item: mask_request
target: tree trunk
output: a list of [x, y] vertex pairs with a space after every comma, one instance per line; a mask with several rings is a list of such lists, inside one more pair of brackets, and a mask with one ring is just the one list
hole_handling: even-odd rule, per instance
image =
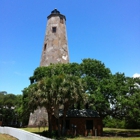
[[48, 112], [48, 117], [49, 129], [49, 135], [51, 138], [52, 134], [52, 114], [49, 110]]
[[66, 123], [66, 113], [68, 109], [69, 103], [66, 103], [64, 106], [63, 119], [62, 134], [64, 136], [66, 129], [65, 131]]
[[65, 122], [66, 116], [66, 110], [64, 109], [63, 116], [63, 120], [62, 133], [63, 137], [65, 133], [66, 120]]
[[58, 116], [58, 136], [61, 137], [61, 135], [60, 130], [61, 132], [60, 127], [60, 120]]

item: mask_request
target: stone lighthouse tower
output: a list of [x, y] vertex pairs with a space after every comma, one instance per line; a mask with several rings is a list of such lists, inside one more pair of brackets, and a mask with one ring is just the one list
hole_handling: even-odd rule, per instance
[[[40, 66], [47, 66], [51, 64], [52, 63], [68, 63], [69, 61], [68, 44], [67, 40], [66, 27], [66, 17], [60, 13], [57, 9], [54, 9], [48, 17], [47, 17], [48, 19], [45, 36], [42, 52], [41, 60], [40, 62]], [[33, 112], [35, 113], [30, 113], [29, 121], [28, 126], [38, 126], [42, 125], [40, 123], [48, 122], [48, 115], [46, 110], [43, 106], [42, 108], [39, 107], [38, 109]]]
[[54, 9], [48, 17], [48, 21], [46, 29], [45, 37], [43, 46], [41, 59], [40, 66], [47, 66], [51, 64], [52, 63], [67, 63], [69, 62], [68, 45], [67, 39], [66, 26], [66, 17], [60, 13], [57, 9]]

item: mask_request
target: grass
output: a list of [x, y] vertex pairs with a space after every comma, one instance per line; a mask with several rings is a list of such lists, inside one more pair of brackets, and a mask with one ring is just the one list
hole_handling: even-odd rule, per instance
[[[104, 128], [103, 131], [104, 134], [103, 135], [105, 136], [101, 137], [95, 137], [91, 136], [87, 137], [82, 137], [70, 138], [66, 138], [66, 137], [61, 140], [86, 140], [84, 139], [90, 140], [94, 139], [95, 140], [140, 140], [140, 129], [124, 129], [108, 128]], [[34, 133], [38, 134], [42, 135], [41, 134], [44, 130], [44, 128], [41, 127], [39, 131], [39, 128], [23, 128], [24, 130]], [[47, 129], [47, 128], [45, 129], [46, 131]]]
[[5, 134], [0, 134], [0, 140], [17, 140], [17, 139], [9, 135]]
[[[40, 128], [40, 130], [37, 128], [25, 128], [22, 130], [24, 130], [34, 133], [40, 133], [44, 131], [45, 130], [46, 130], [48, 129]], [[9, 135], [5, 134], [0, 134], [0, 140], [19, 140]]]
[[41, 133], [45, 130], [46, 132], [47, 128], [41, 127], [40, 128], [40, 129], [36, 127], [37, 128], [32, 128], [28, 127], [26, 128], [21, 128], [24, 130], [34, 133]]
[[114, 136], [129, 137], [139, 137], [140, 140], [140, 129], [123, 129], [109, 128], [104, 128], [103, 131], [105, 136]]
[[140, 136], [139, 138], [137, 137], [130, 138], [116, 137], [92, 137], [90, 138], [84, 137], [82, 138], [77, 138], [69, 139], [69, 138], [66, 140], [86, 140], [84, 139], [90, 140], [94, 140], [92, 139], [97, 140], [140, 140]]
[[[95, 137], [91, 136], [87, 137], [83, 137], [69, 138], [65, 138], [67, 137], [60, 139], [63, 140], [86, 140], [84, 139], [90, 140], [94, 140], [92, 139], [97, 140], [140, 140], [140, 129], [121, 129], [109, 128], [105, 128], [103, 129], [104, 135], [103, 137]], [[24, 130], [34, 133], [39, 134], [41, 135], [44, 130], [47, 130], [47, 128], [44, 129], [42, 126], [39, 130], [39, 128], [21, 128]], [[0, 134], [0, 140], [17, 140], [17, 139], [11, 136], [3, 134]]]

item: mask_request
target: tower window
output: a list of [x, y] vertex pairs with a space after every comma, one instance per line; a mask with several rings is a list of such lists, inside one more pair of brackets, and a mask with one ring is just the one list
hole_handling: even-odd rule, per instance
[[56, 27], [52, 27], [52, 32], [55, 33], [56, 33]]
[[47, 44], [44, 44], [44, 52], [46, 50]]
[[64, 22], [62, 17], [60, 17], [60, 23], [62, 23], [63, 25]]

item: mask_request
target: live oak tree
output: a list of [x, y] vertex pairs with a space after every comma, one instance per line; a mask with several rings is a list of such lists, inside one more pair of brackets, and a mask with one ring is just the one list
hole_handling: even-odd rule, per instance
[[[53, 64], [47, 67], [40, 67], [36, 68], [33, 74], [30, 78], [31, 85], [23, 90], [23, 107], [27, 115], [32, 110], [33, 110], [39, 106], [45, 106], [48, 112], [49, 118], [49, 131], [52, 132], [51, 125], [51, 120], [52, 114], [55, 114], [55, 110], [59, 108], [57, 107], [62, 104], [64, 105], [63, 125], [63, 129], [65, 132], [65, 119], [66, 111], [70, 108], [75, 104], [78, 108], [82, 108], [86, 104], [88, 108], [94, 109], [95, 111], [99, 112], [99, 114], [102, 118], [106, 118], [106, 122], [114, 119], [114, 124], [119, 121], [123, 121], [124, 127], [133, 128], [136, 126], [136, 128], [140, 128], [140, 101], [139, 103], [140, 97], [140, 78], [136, 78], [126, 77], [124, 73], [118, 73], [112, 74], [109, 68], [106, 67], [102, 62], [95, 59], [87, 59], [83, 59], [80, 64], [76, 63], [60, 64]], [[82, 100], [84, 105], [78, 103]], [[29, 108], [27, 108], [27, 103], [28, 105]], [[130, 125], [130, 124], [134, 124], [134, 125]]]
[[34, 72], [34, 74], [31, 78], [30, 76], [31, 84], [26, 90], [27, 91], [28, 89], [28, 100], [31, 100], [27, 103], [34, 109], [35, 109], [39, 106], [44, 106], [46, 109], [48, 113], [49, 129], [50, 135], [52, 131], [52, 123], [51, 125], [52, 114], [54, 114], [55, 109], [58, 109], [59, 105], [63, 105], [64, 107], [63, 112], [63, 133], [65, 130], [65, 120], [66, 112], [71, 105], [72, 105], [79, 100], [83, 99], [84, 89], [84, 80], [80, 77], [79, 70], [79, 64], [75, 63], [63, 64], [51, 65], [47, 67], [41, 67], [37, 68]]
[[10, 92], [10, 94], [5, 91], [1, 91], [0, 94], [0, 121], [2, 121], [3, 125], [12, 126], [18, 126], [17, 122], [21, 121], [20, 118], [21, 113], [20, 112], [21, 110], [20, 109], [22, 105], [22, 99], [21, 101], [22, 95], [18, 95], [12, 94]]
[[136, 129], [140, 128], [140, 78], [133, 78], [127, 77], [126, 83], [127, 81], [127, 87], [128, 91], [123, 98], [122, 102], [120, 103], [122, 107], [124, 113], [125, 125], [126, 128], [131, 128]]
[[107, 119], [105, 119], [106, 126], [109, 127], [129, 128], [140, 128], [140, 101], [139, 103], [140, 97], [140, 84], [139, 86], [140, 79], [138, 78], [127, 77], [123, 74], [125, 73], [117, 73], [111, 76], [110, 88], [109, 88], [111, 91], [109, 102], [110, 100], [110, 112]]
[[81, 75], [85, 80], [87, 84], [86, 89], [86, 93], [89, 94], [89, 99], [88, 101], [89, 107], [99, 112], [99, 113], [101, 117], [105, 117], [108, 113], [110, 110], [110, 105], [109, 101], [110, 93], [109, 87], [111, 74], [111, 71], [107, 68], [105, 66], [102, 62], [95, 59], [83, 59], [83, 60], [80, 66], [81, 68]]
[[124, 127], [129, 128], [140, 128], [140, 101], [139, 103], [140, 97], [140, 78], [138, 78], [126, 77], [124, 73], [118, 73], [112, 74], [110, 70], [109, 69], [105, 67], [104, 63], [95, 59], [83, 59], [82, 63], [80, 65], [80, 73], [81, 75], [85, 80], [87, 84], [85, 92], [89, 95], [88, 102], [88, 106], [93, 109], [99, 112], [100, 116], [104, 118], [108, 116], [117, 120], [117, 123], [119, 119], [120, 123], [123, 120]]

